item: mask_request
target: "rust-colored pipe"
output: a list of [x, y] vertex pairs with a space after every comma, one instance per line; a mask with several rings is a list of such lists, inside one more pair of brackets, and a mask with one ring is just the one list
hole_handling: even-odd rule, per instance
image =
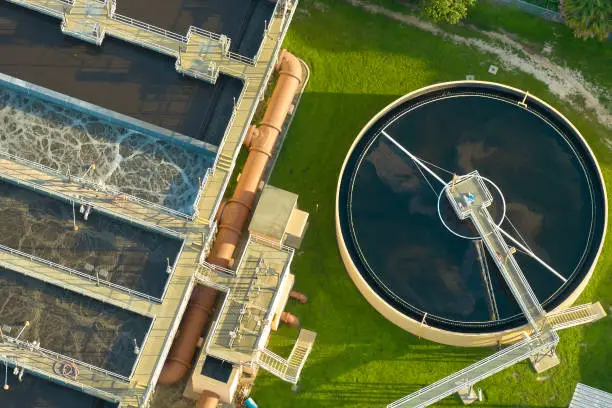
[[302, 304], [306, 304], [308, 300], [308, 297], [304, 294], [298, 291], [292, 290], [294, 291], [290, 291], [289, 296], [294, 299], [295, 299], [301, 303]]
[[282, 312], [280, 317], [280, 321], [283, 323], [287, 324], [289, 327], [296, 328], [300, 327], [300, 321], [298, 317], [288, 312]]
[[[210, 263], [225, 267], [229, 266], [234, 251], [249, 215], [255, 194], [277, 138], [301, 81], [302, 75], [301, 65], [297, 58], [285, 50], [280, 53], [275, 69], [280, 72], [278, 81], [263, 119], [259, 128], [251, 127], [247, 136], [250, 153], [233, 196], [225, 205], [220, 215], [219, 232], [208, 259]], [[189, 368], [197, 347], [197, 343], [207, 322], [217, 294], [216, 290], [209, 287], [196, 286], [193, 292], [179, 331], [174, 341], [159, 378], [159, 384], [172, 384], [177, 382], [185, 375]], [[213, 400], [209, 392], [208, 397], [201, 397], [199, 404]], [[208, 407], [208, 405], [199, 405], [199, 407]]]
[[174, 341], [168, 357], [165, 362], [162, 371], [158, 380], [160, 384], [172, 384], [178, 382], [185, 374], [190, 367], [199, 340], [202, 334], [203, 329], [207, 323], [216, 299], [216, 290], [212, 288], [203, 286], [196, 286], [193, 292], [178, 333]]
[[218, 404], [219, 400], [219, 396], [211, 391], [207, 390], [203, 391], [196, 406], [198, 408], [216, 408]]
[[224, 208], [220, 218], [218, 235], [215, 241], [208, 262], [225, 267], [230, 267], [235, 249], [250, 213], [264, 171], [273, 151], [276, 141], [302, 79], [302, 68], [298, 59], [284, 49], [280, 54], [276, 68], [279, 72], [279, 78], [259, 128], [252, 126], [248, 131], [245, 143], [249, 150], [249, 154], [233, 195]]

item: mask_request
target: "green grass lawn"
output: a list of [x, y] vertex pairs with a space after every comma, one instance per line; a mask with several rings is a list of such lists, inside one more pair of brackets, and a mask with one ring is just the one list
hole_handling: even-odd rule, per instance
[[[287, 384], [266, 373], [259, 376], [253, 394], [260, 407], [380, 407], [491, 354], [494, 350], [449, 347], [418, 339], [385, 320], [362, 297], [349, 278], [340, 259], [335, 238], [334, 218], [335, 192], [339, 171], [349, 146], [365, 123], [384, 106], [405, 93], [436, 82], [463, 79], [467, 73], [475, 73], [479, 79], [497, 81], [528, 90], [559, 108], [582, 132], [597, 155], [607, 180], [612, 180], [612, 156], [603, 141], [611, 132], [598, 125], [589, 114], [573, 110], [549, 92], [544, 84], [525, 74], [500, 70], [497, 76], [486, 74], [486, 68], [496, 59], [467, 47], [452, 44], [430, 34], [357, 9], [339, 0], [302, 0], [285, 44], [288, 49], [305, 60], [311, 68], [311, 77], [270, 183], [300, 194], [299, 206], [311, 214], [310, 228], [292, 268], [296, 276], [296, 288], [310, 296], [308, 305], [290, 304], [287, 309], [301, 318], [303, 327], [319, 332], [317, 342], [304, 370], [297, 393]], [[590, 326], [562, 331], [558, 353], [563, 363], [546, 374], [550, 379], [538, 381], [527, 362], [520, 364], [478, 384], [485, 392], [486, 401], [481, 406], [506, 407], [567, 407], [577, 380], [612, 392], [611, 349], [612, 323], [607, 319]], [[581, 301], [600, 300], [606, 308], [612, 303], [612, 279], [610, 250], [601, 255], [597, 270]], [[578, 68], [596, 58], [600, 46], [564, 37], [562, 45], [571, 51], [567, 64]], [[538, 21], [544, 28], [532, 27], [528, 16], [522, 23], [514, 21], [506, 30], [517, 27], [517, 33], [531, 42], [544, 42], [548, 22]], [[282, 327], [271, 339], [270, 347], [282, 355], [288, 355], [298, 330]], [[588, 71], [588, 77], [605, 86], [612, 84], [612, 72], [598, 59]], [[494, 30], [496, 22], [508, 23], [500, 14], [488, 22], [492, 10], [485, 7], [474, 16], [472, 23]], [[459, 400], [454, 395], [441, 402], [440, 406], [459, 406]], [[500, 10], [519, 19], [513, 10]], [[584, 62], [579, 57], [582, 44]]]

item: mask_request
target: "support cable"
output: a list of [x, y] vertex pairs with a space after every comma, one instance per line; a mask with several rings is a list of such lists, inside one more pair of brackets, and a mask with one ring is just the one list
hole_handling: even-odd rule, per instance
[[449, 183], [445, 181], [428, 167], [423, 163], [421, 161], [418, 157], [411, 153], [398, 142], [389, 135], [383, 130], [380, 132], [403, 152], [429, 173], [435, 178], [442, 184], [445, 186]]
[[525, 246], [526, 247], [532, 252], [533, 252], [524, 238], [520, 233], [518, 230], [507, 215], [505, 215], [505, 218], [509, 223], [513, 229], [522, 241]]
[[425, 175], [418, 164], [414, 159], [411, 160], [415, 163], [416, 167], [431, 189], [436, 197], [437, 197], [439, 193], [435, 190], [431, 183]]
[[501, 228], [497, 227], [500, 232], [507, 238], [528, 254], [535, 260], [551, 272], [565, 283], [567, 279], [553, 268], [527, 248], [524, 246], [517, 240]]

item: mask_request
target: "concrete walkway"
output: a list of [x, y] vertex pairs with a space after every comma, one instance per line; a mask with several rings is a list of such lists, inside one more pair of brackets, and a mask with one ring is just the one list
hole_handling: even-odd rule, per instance
[[112, 2], [102, 3], [92, 0], [76, 0], [73, 4], [57, 0], [11, 0], [17, 4], [62, 19], [62, 28], [65, 33], [90, 42], [100, 43], [107, 34], [180, 59], [177, 70], [198, 72], [206, 76], [211, 63], [222, 73], [243, 79], [245, 83], [243, 93], [238, 101], [227, 132], [219, 148], [218, 159], [204, 187], [198, 206], [198, 217], [193, 221], [171, 215], [162, 210], [107, 194], [7, 159], [0, 159], [0, 176], [52, 196], [89, 202], [94, 209], [157, 231], [181, 235], [185, 240], [185, 246], [179, 258], [162, 304], [151, 302], [117, 289], [111, 288], [34, 261], [18, 254], [0, 250], [0, 263], [19, 272], [139, 313], [154, 317], [153, 327], [145, 344], [141, 345], [141, 354], [132, 377], [127, 381], [106, 374], [102, 371], [80, 363], [78, 378], [71, 379], [54, 374], [53, 368], [58, 357], [10, 344], [1, 344], [5, 358], [41, 375], [110, 400], [121, 399], [121, 407], [145, 407], [151, 396], [193, 287], [203, 244], [209, 235], [213, 219], [233, 170], [234, 164], [247, 130], [271, 73], [287, 28], [298, 3], [293, 4], [286, 15], [275, 15], [270, 23], [258, 59], [255, 64], [225, 52], [223, 42], [218, 36], [199, 33], [186, 38], [116, 15], [110, 9]]

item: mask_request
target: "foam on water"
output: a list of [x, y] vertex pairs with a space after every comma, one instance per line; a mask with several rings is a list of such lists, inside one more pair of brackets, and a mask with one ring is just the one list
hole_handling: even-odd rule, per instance
[[[188, 150], [180, 146], [145, 135], [65, 106], [48, 102], [10, 89], [0, 88], [0, 150], [60, 171], [77, 176], [87, 174], [86, 178], [101, 184], [158, 204], [190, 214], [198, 189], [200, 180], [212, 163], [213, 157], [205, 153]], [[86, 172], [94, 161], [96, 170]]]

